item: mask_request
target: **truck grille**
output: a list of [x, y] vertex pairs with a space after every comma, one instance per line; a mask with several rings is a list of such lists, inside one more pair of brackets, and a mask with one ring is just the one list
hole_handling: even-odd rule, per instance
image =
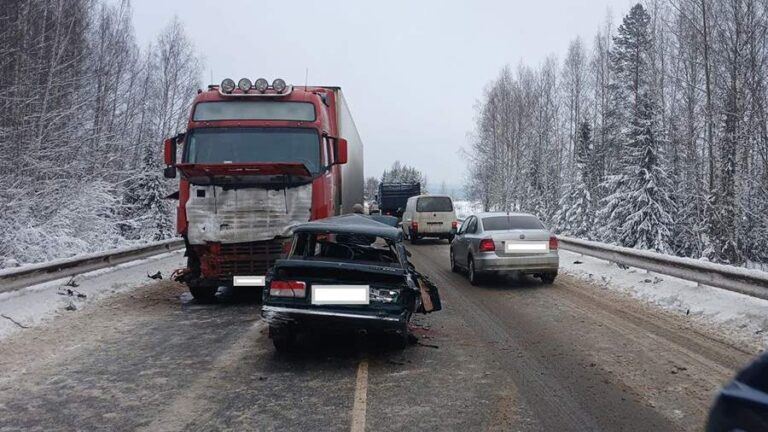
[[283, 256], [283, 248], [286, 240], [275, 240], [228, 244], [221, 244], [220, 269], [220, 278], [225, 279], [230, 279], [234, 275], [262, 275], [266, 274], [267, 270], [273, 266], [275, 261]]

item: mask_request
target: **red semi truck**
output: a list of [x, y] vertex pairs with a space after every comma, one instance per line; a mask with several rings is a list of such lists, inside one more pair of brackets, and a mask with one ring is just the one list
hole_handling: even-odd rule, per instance
[[[200, 301], [213, 301], [219, 286], [263, 287], [265, 272], [287, 251], [294, 224], [352, 212], [352, 206], [363, 202], [363, 145], [340, 88], [323, 86], [289, 86], [281, 79], [275, 79], [271, 85], [263, 78], [253, 83], [245, 78], [236, 83], [230, 78], [199, 92], [193, 103], [186, 133], [164, 140], [165, 176], [173, 179], [180, 172], [176, 229], [186, 242], [187, 268], [176, 277], [187, 284], [193, 296]], [[181, 147], [181, 161], [177, 162], [177, 147]]]

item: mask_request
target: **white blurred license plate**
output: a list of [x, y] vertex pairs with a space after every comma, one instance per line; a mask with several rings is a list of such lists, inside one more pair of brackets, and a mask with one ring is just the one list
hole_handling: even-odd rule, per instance
[[369, 285], [312, 285], [311, 292], [312, 304], [319, 305], [356, 305], [369, 304]]
[[544, 242], [507, 242], [505, 245], [505, 251], [508, 253], [546, 253], [549, 251], [549, 247], [548, 243]]
[[233, 286], [257, 286], [261, 287], [265, 286], [265, 276], [233, 276]]

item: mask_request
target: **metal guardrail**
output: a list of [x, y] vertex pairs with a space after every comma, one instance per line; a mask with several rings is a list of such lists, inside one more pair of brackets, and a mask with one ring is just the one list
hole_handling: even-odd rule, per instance
[[567, 250], [617, 263], [708, 285], [768, 300], [768, 273], [760, 271], [684, 258], [648, 251], [617, 246], [563, 236], [558, 236], [561, 248]]
[[71, 258], [62, 259], [49, 262], [20, 267], [0, 270], [0, 293], [17, 290], [28, 286], [114, 266], [120, 264], [183, 248], [184, 244], [183, 240], [177, 239], [171, 239], [138, 246], [112, 250]]

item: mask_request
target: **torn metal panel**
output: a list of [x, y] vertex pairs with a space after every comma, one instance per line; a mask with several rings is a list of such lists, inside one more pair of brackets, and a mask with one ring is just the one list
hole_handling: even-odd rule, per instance
[[201, 245], [207, 242], [237, 243], [270, 240], [276, 237], [290, 236], [292, 226], [309, 221], [311, 213], [312, 183], [304, 185], [282, 189], [269, 189], [256, 187], [240, 188], [228, 188], [210, 185], [192, 185], [186, 207], [188, 223], [188, 239], [190, 244]]

